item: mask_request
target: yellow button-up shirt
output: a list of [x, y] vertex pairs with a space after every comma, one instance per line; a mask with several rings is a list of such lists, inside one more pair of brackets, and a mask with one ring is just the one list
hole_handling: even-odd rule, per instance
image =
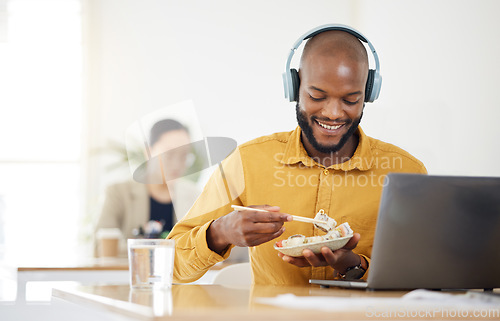
[[[258, 138], [242, 145], [223, 162], [210, 178], [202, 193], [186, 216], [177, 223], [168, 237], [176, 240], [176, 250], [174, 274], [174, 282], [190, 282], [199, 278], [212, 266], [228, 257], [232, 246], [222, 256], [207, 248], [206, 231], [214, 220], [233, 211], [231, 205], [273, 205], [281, 207], [281, 212], [313, 218], [320, 209], [339, 223], [348, 222], [355, 233], [360, 233], [361, 238], [354, 252], [362, 255], [369, 260], [371, 253], [381, 193], [385, 176], [390, 172], [426, 173], [425, 165], [405, 151], [393, 145], [369, 137], [359, 128], [357, 133], [359, 142], [353, 157], [345, 162], [326, 167], [318, 163], [308, 155], [301, 142], [301, 130], [298, 126], [294, 131], [278, 133]], [[283, 261], [273, 247], [277, 239], [249, 249], [254, 284], [308, 285], [308, 279], [334, 279], [333, 269], [329, 267], [310, 267], [300, 268]], [[325, 234], [309, 223], [293, 221], [285, 223], [286, 232], [278, 238], [283, 239], [295, 234], [309, 236]]]

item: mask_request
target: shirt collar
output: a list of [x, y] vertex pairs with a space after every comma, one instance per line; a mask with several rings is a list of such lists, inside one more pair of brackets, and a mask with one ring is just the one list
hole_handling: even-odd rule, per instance
[[[369, 140], [368, 138], [359, 126], [356, 133], [359, 137], [359, 143], [352, 158], [345, 162], [327, 167], [330, 169], [348, 171], [356, 169], [362, 170], [362, 171], [371, 169], [373, 162], [373, 157]], [[309, 167], [319, 166], [320, 167], [324, 167], [312, 159], [307, 153], [301, 141], [301, 129], [298, 125], [297, 128], [291, 133], [282, 158], [280, 162], [283, 164], [288, 165], [296, 164], [300, 162]]]

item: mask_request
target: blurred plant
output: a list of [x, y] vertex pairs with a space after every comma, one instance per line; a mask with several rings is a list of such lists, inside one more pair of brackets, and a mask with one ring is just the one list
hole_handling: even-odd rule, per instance
[[105, 166], [106, 171], [111, 171], [119, 169], [125, 166], [128, 167], [129, 165], [129, 160], [131, 156], [135, 159], [137, 159], [141, 157], [144, 158], [143, 154], [140, 148], [130, 149], [128, 151], [125, 145], [115, 140], [109, 140], [106, 147], [99, 147], [91, 150], [90, 155], [108, 154], [114, 156], [115, 160], [111, 163]]

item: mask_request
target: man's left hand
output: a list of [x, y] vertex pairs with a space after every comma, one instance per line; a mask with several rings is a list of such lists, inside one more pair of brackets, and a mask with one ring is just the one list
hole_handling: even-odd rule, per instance
[[353, 237], [349, 241], [343, 248], [333, 251], [327, 247], [322, 247], [320, 254], [314, 254], [310, 249], [306, 249], [302, 252], [303, 256], [299, 257], [293, 257], [285, 255], [280, 252], [277, 254], [286, 262], [301, 267], [305, 267], [312, 266], [316, 267], [325, 266], [331, 266], [337, 271], [343, 272], [348, 268], [360, 264], [360, 256], [351, 251], [358, 245], [360, 237], [360, 233], [354, 233]]

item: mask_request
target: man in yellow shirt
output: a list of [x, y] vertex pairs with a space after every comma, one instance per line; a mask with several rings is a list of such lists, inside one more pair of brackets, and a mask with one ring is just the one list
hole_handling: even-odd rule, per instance
[[[219, 170], [214, 172], [203, 192], [189, 212], [173, 229], [168, 238], [176, 239], [176, 253], [174, 275], [174, 282], [190, 282], [199, 278], [214, 264], [226, 259], [234, 246], [249, 247], [254, 284], [303, 285], [310, 279], [330, 279], [350, 273], [355, 278], [365, 278], [368, 270], [380, 197], [385, 177], [389, 172], [427, 173], [422, 163], [400, 148], [366, 136], [359, 126], [365, 103], [370, 98], [368, 56], [364, 47], [355, 34], [334, 28], [314, 35], [305, 46], [300, 65], [296, 113], [299, 126], [293, 131], [258, 138], [242, 145], [224, 161]], [[355, 233], [345, 248], [335, 251], [324, 247], [319, 255], [305, 249], [301, 258], [280, 255], [273, 247], [275, 241], [297, 234], [308, 236], [325, 234], [309, 223], [293, 221], [289, 213], [312, 218], [321, 209], [339, 223], [348, 222]], [[266, 209], [271, 213], [251, 211], [232, 211], [231, 204]]]

